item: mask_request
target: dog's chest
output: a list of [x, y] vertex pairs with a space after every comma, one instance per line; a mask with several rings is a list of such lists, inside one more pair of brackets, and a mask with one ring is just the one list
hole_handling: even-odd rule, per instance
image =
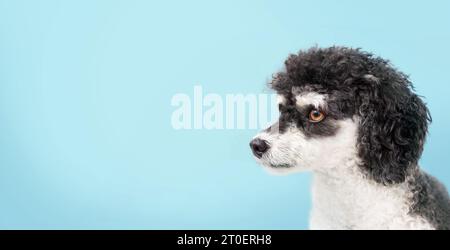
[[431, 229], [431, 226], [422, 218], [416, 217], [409, 214], [409, 198], [406, 186], [400, 185], [393, 187], [387, 187], [380, 185], [375, 185], [359, 178], [348, 178], [343, 181], [319, 176], [315, 176], [312, 189], [313, 205], [310, 224], [312, 229]]

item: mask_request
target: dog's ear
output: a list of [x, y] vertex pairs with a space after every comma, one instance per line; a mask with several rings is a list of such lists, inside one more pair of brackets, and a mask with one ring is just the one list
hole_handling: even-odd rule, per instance
[[391, 77], [387, 80], [383, 81], [371, 76], [366, 76], [360, 79], [365, 87], [357, 93], [360, 121], [360, 125], [358, 137], [358, 147], [359, 155], [362, 161], [361, 166], [374, 180], [385, 185], [399, 183], [405, 181], [407, 174], [410, 169], [415, 168], [423, 150], [428, 124], [431, 120], [428, 109], [421, 99], [412, 91], [412, 86], [405, 75], [398, 77]]

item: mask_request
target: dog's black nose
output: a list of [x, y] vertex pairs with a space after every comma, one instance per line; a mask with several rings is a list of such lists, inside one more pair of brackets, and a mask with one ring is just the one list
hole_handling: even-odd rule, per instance
[[262, 140], [258, 138], [255, 139], [254, 139], [250, 142], [250, 146], [252, 150], [254, 155], [258, 158], [261, 158], [264, 153], [269, 149], [269, 146], [265, 140]]

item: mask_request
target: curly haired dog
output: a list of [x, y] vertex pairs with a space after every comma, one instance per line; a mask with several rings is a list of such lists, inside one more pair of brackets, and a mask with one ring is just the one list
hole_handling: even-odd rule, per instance
[[285, 63], [285, 70], [274, 76], [271, 86], [279, 96], [279, 106], [280, 116], [278, 122], [260, 133], [251, 141], [250, 145], [256, 160], [271, 172], [280, 173], [289, 173], [310, 169], [313, 173], [312, 195], [313, 204], [309, 226], [313, 229], [450, 229], [450, 199], [444, 186], [433, 177], [422, 171], [418, 164], [424, 145], [428, 124], [431, 120], [428, 110], [424, 103], [413, 91], [413, 86], [406, 75], [396, 70], [388, 61], [357, 49], [341, 47], [313, 48], [290, 56]]

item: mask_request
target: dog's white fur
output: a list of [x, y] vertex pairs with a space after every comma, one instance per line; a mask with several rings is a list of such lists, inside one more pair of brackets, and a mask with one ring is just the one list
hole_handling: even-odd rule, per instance
[[[336, 135], [328, 137], [312, 138], [307, 138], [300, 130], [293, 126], [283, 133], [278, 133], [276, 125], [271, 130], [262, 132], [255, 137], [265, 140], [271, 147], [261, 158], [256, 160], [272, 173], [279, 174], [288, 174], [301, 171], [308, 170], [313, 172], [312, 196], [312, 208], [310, 222], [310, 229], [434, 229], [424, 218], [408, 214], [410, 205], [411, 195], [407, 188], [407, 182], [387, 187], [365, 177], [358, 166], [360, 161], [357, 152], [358, 117], [337, 121], [339, 129]], [[325, 96], [314, 93], [306, 93], [296, 97], [297, 105], [311, 105], [319, 106], [324, 105]], [[279, 101], [284, 101], [281, 97]]]
[[296, 98], [296, 105], [301, 107], [302, 106], [303, 106], [311, 104], [317, 107], [323, 106], [325, 102], [326, 95], [319, 94], [314, 92], [307, 92], [303, 93], [296, 95], [295, 100]]

